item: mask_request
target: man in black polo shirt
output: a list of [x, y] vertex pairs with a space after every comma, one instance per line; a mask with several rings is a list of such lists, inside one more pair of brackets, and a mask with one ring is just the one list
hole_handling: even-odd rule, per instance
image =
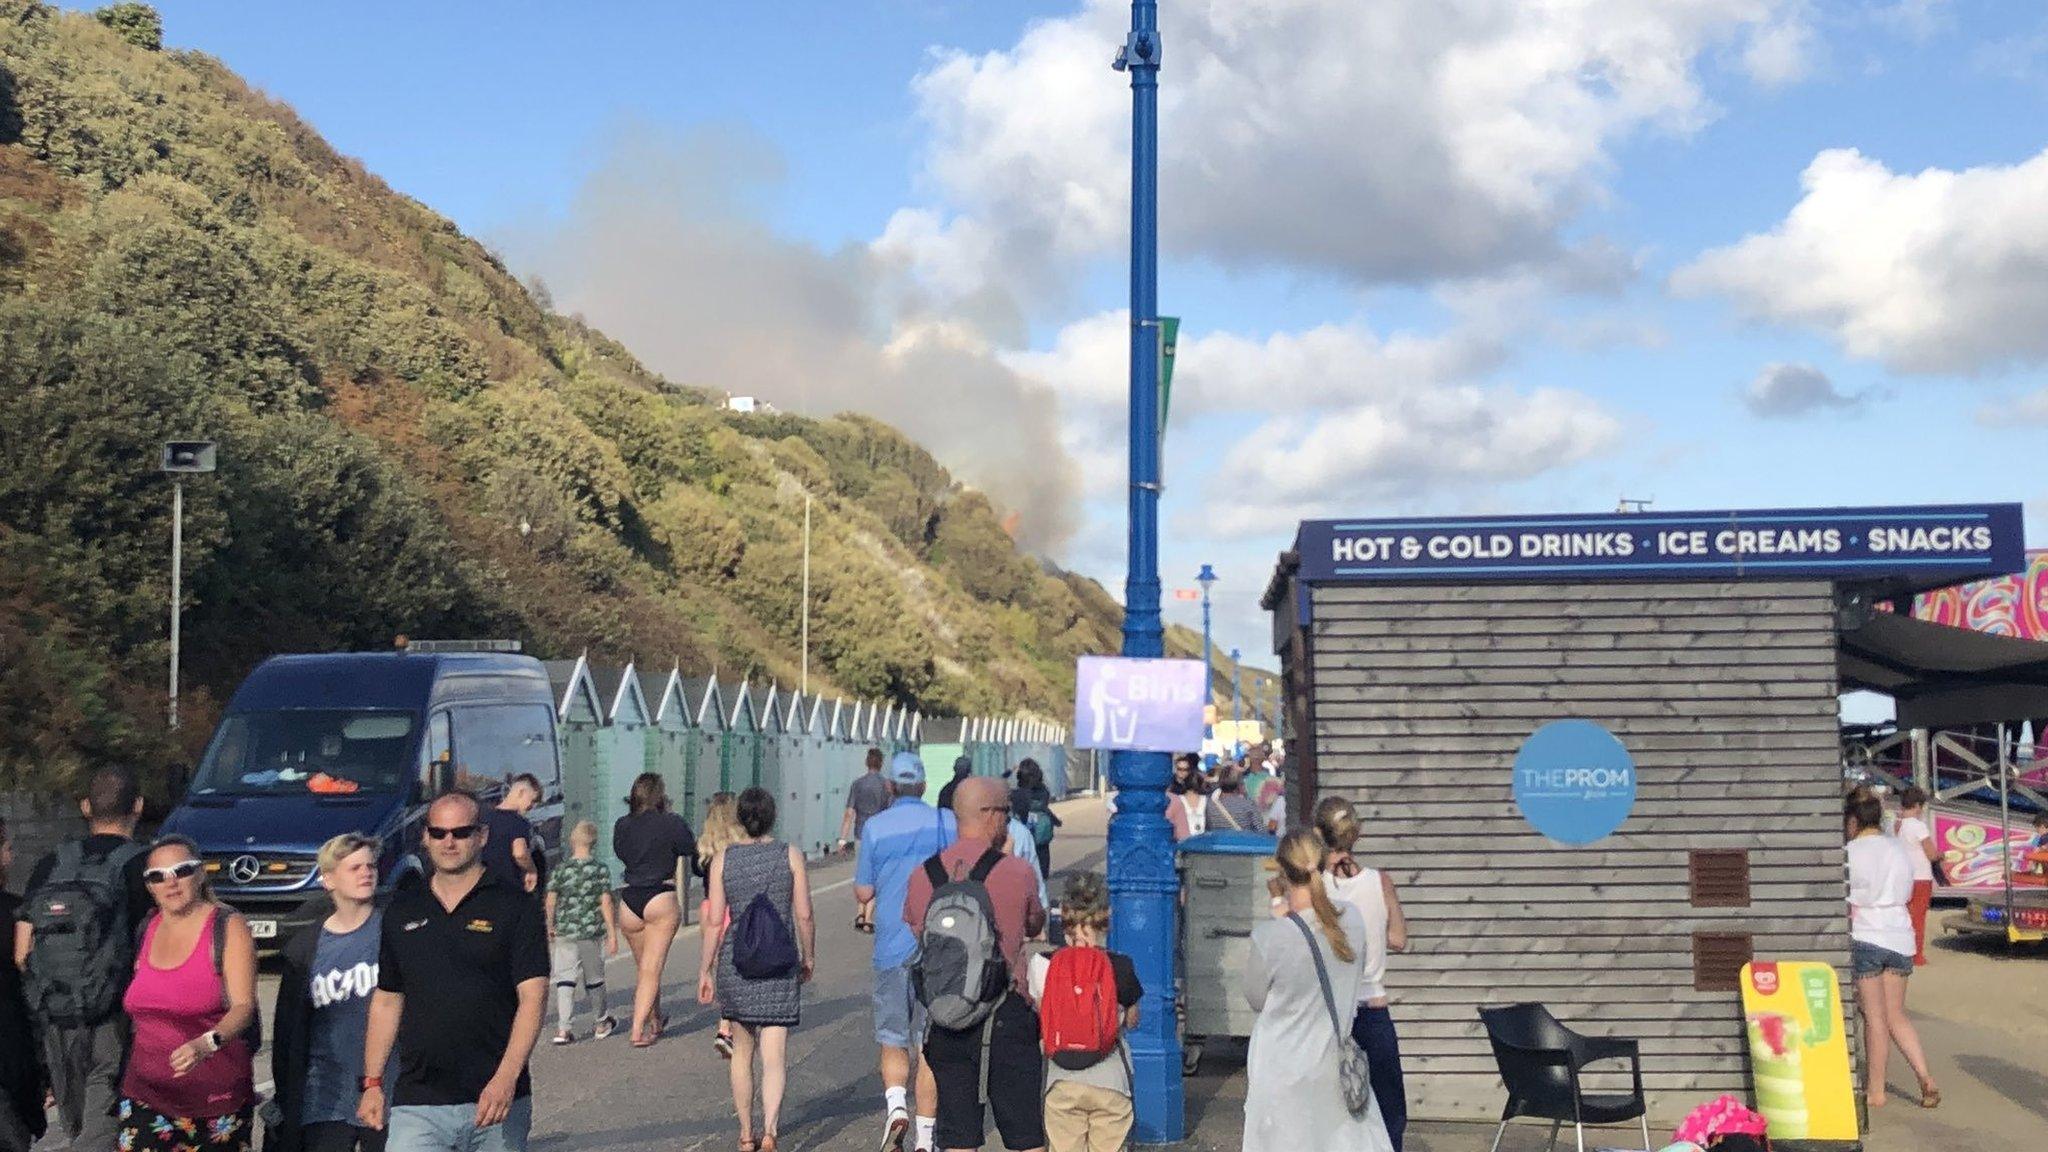
[[531, 1123], [531, 1087], [526, 1065], [541, 1026], [549, 959], [540, 905], [520, 890], [488, 877], [479, 860], [487, 834], [478, 801], [465, 793], [452, 793], [437, 800], [427, 813], [425, 850], [435, 872], [431, 881], [396, 893], [384, 916], [378, 977], [365, 1044], [365, 1069], [384, 1069], [395, 1039], [401, 1053], [400, 1070], [387, 1107], [385, 1086], [377, 1076], [365, 1077], [357, 1116], [363, 1125], [382, 1129], [389, 1122], [387, 1152], [524, 1152]]

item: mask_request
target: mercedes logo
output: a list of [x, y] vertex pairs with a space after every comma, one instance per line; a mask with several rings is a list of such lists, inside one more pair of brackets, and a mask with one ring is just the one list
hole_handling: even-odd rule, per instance
[[248, 884], [256, 879], [260, 871], [260, 864], [256, 856], [244, 854], [237, 857], [230, 863], [228, 870], [230, 878], [238, 884]]

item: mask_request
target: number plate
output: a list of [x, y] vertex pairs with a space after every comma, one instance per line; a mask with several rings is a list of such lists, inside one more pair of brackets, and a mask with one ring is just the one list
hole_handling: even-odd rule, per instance
[[251, 919], [249, 923], [252, 936], [258, 939], [268, 939], [275, 938], [277, 934], [277, 922], [273, 920], [265, 920]]

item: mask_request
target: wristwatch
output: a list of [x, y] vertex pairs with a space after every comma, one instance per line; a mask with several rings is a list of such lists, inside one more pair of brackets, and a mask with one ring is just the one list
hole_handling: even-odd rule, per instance
[[359, 1083], [360, 1090], [365, 1091], [375, 1088], [381, 1090], [383, 1086], [383, 1080], [381, 1076], [362, 1076]]
[[220, 1033], [215, 1030], [208, 1030], [202, 1037], [207, 1044], [209, 1053], [217, 1053], [223, 1045], [224, 1041]]

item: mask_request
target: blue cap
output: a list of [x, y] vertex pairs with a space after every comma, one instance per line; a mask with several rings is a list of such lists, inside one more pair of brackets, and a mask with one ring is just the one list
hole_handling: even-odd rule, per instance
[[898, 751], [891, 757], [886, 774], [892, 783], [907, 785], [924, 783], [926, 776], [926, 770], [923, 762], [917, 754], [909, 751]]

